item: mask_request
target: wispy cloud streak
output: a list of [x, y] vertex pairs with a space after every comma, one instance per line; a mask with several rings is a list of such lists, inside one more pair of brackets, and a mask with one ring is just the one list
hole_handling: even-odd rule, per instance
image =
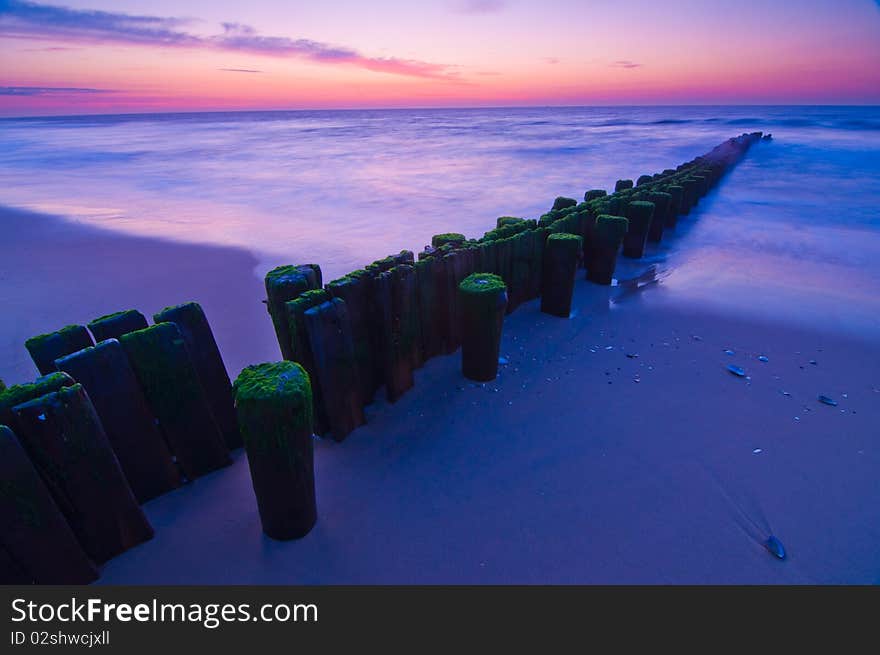
[[16, 86], [0, 86], [0, 96], [17, 96], [24, 97], [47, 96], [84, 95], [110, 93], [114, 90], [106, 89], [67, 87]]
[[224, 72], [247, 73], [261, 73], [264, 71], [253, 69], [229, 68], [221, 68], [217, 70]]
[[455, 12], [467, 14], [480, 14], [497, 13], [507, 8], [510, 4], [508, 0], [458, 0], [454, 6]]
[[185, 28], [193, 21], [189, 19], [161, 17], [101, 11], [81, 10], [40, 4], [18, 0], [0, 0], [0, 37], [28, 39], [53, 40], [69, 43], [107, 43], [169, 47], [205, 48], [265, 56], [289, 57], [329, 64], [345, 64], [377, 72], [416, 77], [444, 79], [457, 79], [457, 73], [449, 66], [407, 59], [368, 57], [352, 49], [311, 40], [262, 35], [249, 26], [233, 22], [222, 23], [223, 33], [206, 37], [187, 32]]
[[642, 64], [633, 62], [628, 60], [619, 60], [612, 63], [611, 66], [614, 67], [628, 69], [633, 69], [638, 68], [643, 66]]

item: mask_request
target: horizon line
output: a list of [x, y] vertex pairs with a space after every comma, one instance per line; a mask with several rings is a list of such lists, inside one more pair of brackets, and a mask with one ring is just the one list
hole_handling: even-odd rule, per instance
[[321, 112], [386, 111], [461, 110], [559, 109], [598, 108], [642, 108], [665, 107], [669, 108], [716, 107], [797, 107], [880, 108], [880, 103], [853, 103], [847, 104], [825, 103], [679, 103], [648, 103], [644, 104], [592, 104], [554, 105], [546, 104], [524, 105], [478, 105], [444, 106], [380, 107], [349, 107], [262, 109], [219, 109], [191, 110], [104, 112], [65, 114], [42, 114], [0, 115], [0, 120], [62, 118], [83, 118], [103, 116], [140, 116], [266, 113]]

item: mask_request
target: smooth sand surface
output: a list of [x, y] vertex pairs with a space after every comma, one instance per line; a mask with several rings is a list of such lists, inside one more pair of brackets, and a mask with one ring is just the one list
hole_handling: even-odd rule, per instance
[[[262, 536], [245, 455], [238, 451], [234, 464], [144, 506], [157, 534], [153, 540], [112, 560], [103, 569], [100, 583], [187, 584], [244, 583], [880, 583], [880, 500], [878, 430], [880, 419], [880, 342], [707, 311], [682, 301], [663, 283], [602, 288], [578, 278], [571, 319], [540, 315], [538, 300], [523, 305], [505, 321], [502, 353], [508, 360], [496, 382], [476, 386], [460, 377], [460, 353], [432, 360], [416, 374], [416, 387], [392, 406], [380, 400], [367, 409], [369, 423], [340, 444], [319, 441], [315, 450], [319, 521], [307, 538], [289, 543]], [[195, 298], [205, 306], [232, 376], [246, 363], [278, 357], [260, 283], [252, 272], [254, 259], [239, 251], [143, 240], [84, 229], [44, 217], [8, 212], [2, 216], [14, 235], [4, 242], [0, 283], [7, 315], [2, 327], [1, 371], [13, 381], [35, 374], [22, 345], [25, 336], [130, 306], [149, 313], [167, 304]], [[788, 549], [787, 561], [776, 560], [761, 544], [772, 532]], [[624, 261], [619, 271], [623, 278], [636, 278], [646, 265]], [[727, 372], [728, 363], [745, 368], [749, 380]], [[838, 401], [836, 408], [817, 402], [820, 393]]]

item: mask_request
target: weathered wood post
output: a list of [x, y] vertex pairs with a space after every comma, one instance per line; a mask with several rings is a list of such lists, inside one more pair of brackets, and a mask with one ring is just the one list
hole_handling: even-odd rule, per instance
[[371, 317], [370, 294], [370, 276], [363, 270], [358, 270], [328, 284], [326, 288], [332, 297], [342, 299], [345, 303], [350, 323], [355, 355], [355, 365], [360, 386], [360, 395], [364, 405], [371, 403], [379, 383], [375, 378], [375, 368], [369, 322]]
[[633, 181], [630, 179], [622, 179], [617, 181], [615, 184], [615, 193], [624, 190], [633, 188]]
[[560, 196], [555, 199], [551, 209], [553, 211], [565, 209], [569, 207], [573, 207], [577, 205], [577, 201], [575, 199], [567, 197], [562, 197]]
[[496, 275], [485, 273], [474, 273], [463, 280], [459, 286], [459, 296], [461, 304], [462, 360], [462, 372], [465, 377], [477, 381], [491, 381], [497, 376], [498, 362], [502, 329], [507, 302], [507, 290], [503, 279]]
[[421, 362], [423, 363], [442, 352], [442, 346], [438, 321], [436, 290], [434, 278], [434, 270], [437, 260], [431, 256], [415, 262], [414, 266], [416, 278], [416, 289], [419, 323], [421, 350]]
[[670, 196], [670, 200], [666, 217], [666, 228], [675, 228], [677, 224], [678, 215], [682, 213], [682, 203], [684, 188], [679, 185], [675, 184], [666, 186], [665, 190]]
[[682, 209], [681, 213], [686, 215], [690, 213], [691, 209], [697, 204], [699, 195], [699, 182], [691, 177], [686, 177], [680, 181], [680, 184], [683, 188], [683, 192], [681, 209]]
[[590, 202], [593, 200], [607, 196], [607, 191], [603, 189], [592, 189], [585, 192], [584, 198], [585, 202]]
[[650, 191], [647, 196], [647, 200], [654, 204], [654, 209], [651, 222], [648, 233], [648, 240], [652, 242], [660, 242], [665, 228], [668, 214], [671, 197], [669, 193], [657, 191]]
[[102, 563], [136, 545], [152, 538], [153, 530], [137, 502], [120, 467], [93, 406], [81, 384], [75, 384], [12, 408], [22, 432], [18, 435], [31, 460], [43, 478], [87, 555], [95, 562]]
[[90, 346], [95, 345], [87, 329], [80, 325], [69, 325], [57, 331], [36, 336], [26, 340], [25, 345], [41, 375], [48, 375], [55, 371], [54, 363], [56, 359]]
[[623, 256], [631, 258], [639, 258], [643, 256], [646, 242], [654, 211], [654, 206], [651, 202], [635, 200], [627, 205], [626, 216], [629, 221], [628, 231], [623, 241]]
[[148, 327], [148, 323], [143, 314], [136, 310], [130, 309], [109, 314], [98, 318], [88, 323], [88, 327], [97, 342], [113, 338], [117, 339], [124, 334]]
[[234, 449], [241, 447], [242, 442], [237, 423], [230, 379], [209, 323], [201, 306], [194, 301], [173, 306], [167, 307], [153, 316], [154, 323], [171, 322], [177, 325], [182, 335], [227, 448]]
[[458, 233], [445, 233], [432, 236], [432, 242], [431, 244], [433, 248], [437, 249], [445, 245], [460, 246], [466, 239], [465, 235]]
[[[332, 299], [328, 291], [322, 289], [315, 289], [305, 292], [296, 298], [285, 303], [289, 326], [288, 330], [297, 359], [297, 363], [301, 364], [311, 380], [316, 380], [317, 370], [314, 355], [312, 351], [304, 316], [306, 311]], [[329, 422], [320, 385], [313, 384], [311, 390], [311, 397], [313, 401], [313, 426], [317, 435], [324, 435], [329, 429]]]
[[609, 215], [600, 215], [597, 219], [595, 231], [595, 238], [591, 244], [591, 249], [588, 254], [587, 279], [599, 284], [610, 285], [616, 265], [617, 255], [628, 228], [628, 220], [624, 217]]
[[548, 237], [545, 250], [543, 280], [541, 298], [541, 312], [564, 318], [568, 318], [571, 312], [572, 298], [582, 240], [580, 236], [567, 233], [555, 233]]
[[259, 364], [245, 368], [234, 382], [234, 392], [240, 429], [242, 433], [263, 530], [272, 539], [286, 540], [303, 537], [311, 530], [317, 519], [314, 474], [312, 408], [311, 387], [308, 375], [300, 365], [293, 362]]
[[297, 354], [293, 350], [293, 345], [289, 329], [288, 313], [285, 308], [285, 303], [296, 298], [301, 294], [309, 290], [321, 288], [322, 284], [320, 266], [307, 264], [296, 266], [292, 265], [280, 266], [269, 271], [265, 277], [265, 287], [267, 295], [267, 309], [272, 319], [282, 356], [286, 360], [297, 360]]
[[0, 568], [0, 584], [88, 584], [98, 577], [97, 571], [86, 555], [32, 463], [11, 430], [0, 424], [0, 549], [5, 552], [8, 565]]
[[[416, 281], [414, 268], [410, 265], [399, 265], [391, 269], [391, 292], [390, 297], [391, 307], [389, 339], [387, 352], [388, 356], [385, 380], [389, 402], [394, 402], [414, 385], [413, 371], [418, 359], [418, 309], [416, 295]], [[459, 260], [464, 258], [459, 254]]]
[[16, 432], [15, 416], [12, 407], [45, 395], [52, 392], [57, 391], [63, 387], [75, 385], [75, 380], [67, 373], [57, 371], [50, 374], [38, 377], [33, 383], [17, 384], [0, 391], [0, 424], [4, 424]]
[[138, 502], [142, 503], [180, 486], [182, 482], [180, 472], [151, 412], [124, 350], [117, 339], [109, 339], [55, 361], [59, 369], [71, 375], [84, 386], [97, 412], [113, 450]]
[[182, 335], [176, 323], [158, 323], [145, 329], [122, 335], [120, 341], [160, 429], [187, 478], [192, 479], [230, 464], [231, 460], [222, 435], [217, 425]]
[[355, 429], [366, 422], [363, 411], [364, 403], [362, 399], [351, 324], [345, 302], [338, 297], [304, 311], [304, 321], [314, 359], [316, 377], [310, 376], [312, 385], [317, 385], [321, 387], [331, 435], [335, 441], [341, 442]]
[[645, 175], [640, 175], [637, 179], [636, 183], [636, 187], [638, 187], [651, 182], [655, 179], [652, 175], [643, 174]]

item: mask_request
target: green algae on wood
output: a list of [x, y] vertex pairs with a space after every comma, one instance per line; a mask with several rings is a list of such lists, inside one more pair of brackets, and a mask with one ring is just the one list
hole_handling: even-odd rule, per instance
[[619, 179], [615, 184], [615, 192], [618, 192], [624, 190], [633, 188], [633, 181], [630, 179]]
[[104, 428], [107, 437], [138, 502], [143, 503], [180, 486], [182, 482], [180, 472], [153, 416], [122, 346], [117, 339], [109, 339], [55, 361], [59, 369], [75, 377], [86, 389]]
[[577, 205], [577, 201], [573, 198], [558, 196], [554, 201], [552, 206], [552, 210], [556, 211], [565, 209], [569, 207], [573, 207]]
[[67, 373], [57, 371], [48, 375], [40, 376], [32, 383], [17, 384], [6, 388], [0, 392], [0, 424], [5, 424], [15, 430], [15, 418], [11, 408], [18, 405], [58, 390], [63, 387], [75, 385], [75, 380]]
[[98, 572], [87, 556], [16, 436], [6, 425], [0, 425], [0, 548], [7, 554], [17, 570], [17, 577], [13, 578], [5, 567], [0, 567], [0, 584], [87, 584], [98, 578]]
[[462, 372], [465, 377], [478, 381], [489, 381], [497, 376], [498, 361], [502, 328], [507, 302], [507, 288], [502, 278], [496, 275], [487, 273], [474, 273], [465, 278], [458, 286], [461, 311], [462, 355]]
[[233, 449], [241, 447], [242, 443], [236, 419], [230, 379], [208, 320], [200, 304], [195, 302], [188, 302], [165, 308], [152, 317], [156, 323], [173, 322], [178, 326], [184, 339], [213, 413], [228, 448]]
[[83, 325], [68, 325], [57, 331], [35, 336], [26, 340], [25, 345], [41, 375], [47, 375], [55, 371], [54, 361], [58, 358], [94, 344], [88, 331]]
[[285, 361], [248, 366], [240, 373], [233, 386], [239, 424], [243, 438], [263, 531], [271, 538], [282, 540], [300, 538], [309, 532], [317, 520], [314, 477], [314, 463], [312, 433], [312, 386], [308, 374], [299, 364]]
[[136, 310], [130, 309], [109, 314], [90, 321], [87, 325], [92, 334], [97, 342], [113, 338], [117, 339], [124, 334], [148, 327], [148, 323], [143, 314]]
[[584, 198], [585, 202], [590, 202], [599, 198], [607, 196], [607, 191], [603, 189], [592, 189], [585, 192]]
[[649, 183], [653, 181], [654, 179], [652, 175], [642, 175], [638, 177], [636, 183], [636, 187], [642, 186]]
[[20, 431], [17, 435], [87, 554], [97, 563], [102, 563], [153, 536], [153, 531], [136, 500], [107, 438], [100, 420], [83, 386], [76, 384], [19, 405], [13, 408]]
[[163, 322], [144, 329], [123, 335], [120, 340], [150, 407], [167, 442], [186, 476], [191, 479], [228, 465], [231, 461], [221, 433], [212, 412], [181, 331], [175, 323]]
[[459, 233], [444, 233], [432, 236], [431, 244], [433, 248], [438, 248], [448, 244], [455, 245], [459, 245], [465, 241], [466, 239], [464, 235]]
[[548, 236], [545, 246], [541, 296], [541, 312], [560, 317], [568, 318], [570, 312], [575, 278], [583, 240], [581, 236], [567, 233], [556, 233]]

